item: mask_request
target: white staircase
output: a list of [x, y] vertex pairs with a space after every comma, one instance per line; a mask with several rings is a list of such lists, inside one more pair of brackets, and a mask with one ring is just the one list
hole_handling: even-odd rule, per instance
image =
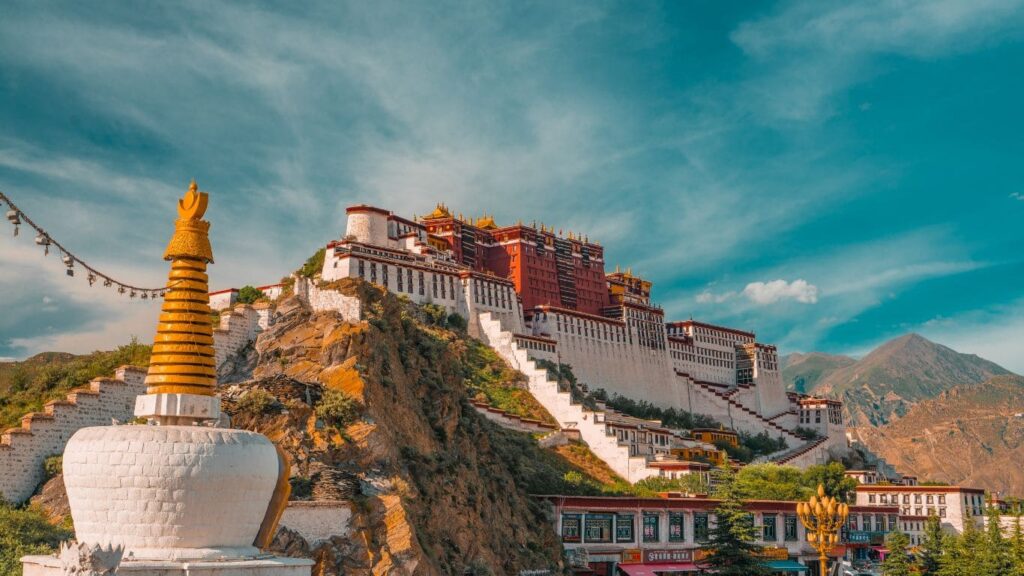
[[631, 456], [628, 445], [619, 442], [616, 436], [608, 433], [604, 420], [604, 412], [591, 410], [573, 401], [570, 390], [561, 391], [557, 382], [549, 378], [547, 370], [539, 367], [528, 356], [527, 351], [518, 347], [513, 334], [503, 329], [501, 322], [488, 312], [478, 314], [480, 338], [491, 347], [511, 366], [527, 376], [529, 391], [555, 418], [563, 429], [575, 429], [594, 454], [602, 460], [619, 475], [632, 483], [648, 477], [659, 475], [660, 470], [648, 466], [648, 458], [641, 456]]

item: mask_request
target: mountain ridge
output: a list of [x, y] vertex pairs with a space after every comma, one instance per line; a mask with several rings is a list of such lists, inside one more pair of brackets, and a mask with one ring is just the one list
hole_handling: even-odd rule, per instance
[[[850, 357], [805, 354], [787, 361], [783, 374], [788, 386], [794, 387], [801, 375], [814, 384], [804, 392], [843, 400], [850, 424], [856, 426], [883, 425], [907, 413], [912, 406], [923, 400], [933, 398], [955, 386], [977, 384], [996, 376], [1013, 374], [1009, 370], [974, 354], [964, 354], [915, 333], [908, 333], [883, 343], [862, 358], [851, 363], [837, 359]], [[811, 366], [820, 371], [816, 378], [806, 378], [816, 374], [812, 371], [807, 375], [800, 372], [800, 366], [809, 364], [807, 358], [818, 358], [820, 366]]]

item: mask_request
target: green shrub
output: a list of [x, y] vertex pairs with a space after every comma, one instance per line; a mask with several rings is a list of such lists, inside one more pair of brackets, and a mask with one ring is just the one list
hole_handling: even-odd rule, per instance
[[253, 388], [240, 397], [236, 404], [236, 411], [255, 416], [261, 415], [268, 412], [272, 406], [276, 405], [276, 400], [274, 396], [262, 388]]
[[465, 332], [468, 325], [467, 320], [457, 313], [452, 312], [447, 318], [447, 326], [454, 331]]
[[313, 483], [311, 478], [302, 476], [290, 478], [289, 480], [291, 487], [290, 500], [297, 500], [306, 499], [312, 496]]
[[330, 425], [340, 429], [346, 427], [357, 419], [361, 411], [362, 405], [354, 398], [341, 390], [327, 389], [315, 407], [316, 415]]
[[251, 304], [266, 297], [264, 293], [258, 289], [250, 285], [246, 285], [241, 288], [238, 295], [237, 303], [244, 304]]
[[53, 455], [46, 458], [43, 465], [45, 474], [44, 482], [62, 473], [62, 455], [58, 454], [59, 455]]
[[60, 542], [73, 537], [73, 531], [50, 524], [43, 513], [34, 508], [16, 509], [0, 501], [0, 576], [19, 576], [23, 573], [20, 558], [26, 555], [49, 554], [55, 551]]
[[297, 271], [298, 275], [307, 278], [313, 278], [316, 274], [321, 272], [324, 264], [326, 252], [326, 248], [320, 248], [310, 257], [306, 261], [301, 268]]

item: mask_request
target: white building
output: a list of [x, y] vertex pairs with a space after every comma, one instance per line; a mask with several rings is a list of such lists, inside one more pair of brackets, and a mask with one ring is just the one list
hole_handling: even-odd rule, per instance
[[961, 533], [966, 522], [974, 522], [979, 526], [983, 525], [985, 508], [984, 489], [953, 486], [911, 486], [875, 484], [873, 485], [861, 485], [856, 488], [856, 504], [860, 506], [898, 506], [901, 516], [916, 517], [938, 516], [944, 529]]

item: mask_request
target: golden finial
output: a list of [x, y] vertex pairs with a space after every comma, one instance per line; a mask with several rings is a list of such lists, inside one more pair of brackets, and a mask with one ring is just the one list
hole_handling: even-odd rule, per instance
[[187, 193], [178, 202], [178, 218], [164, 257], [172, 262], [164, 302], [162, 306], [146, 382], [149, 394], [182, 393], [212, 396], [216, 385], [215, 356], [210, 319], [208, 276], [205, 271], [208, 264], [213, 262], [212, 251], [208, 236], [209, 222], [202, 220], [208, 204], [208, 194], [201, 192], [193, 179]]

